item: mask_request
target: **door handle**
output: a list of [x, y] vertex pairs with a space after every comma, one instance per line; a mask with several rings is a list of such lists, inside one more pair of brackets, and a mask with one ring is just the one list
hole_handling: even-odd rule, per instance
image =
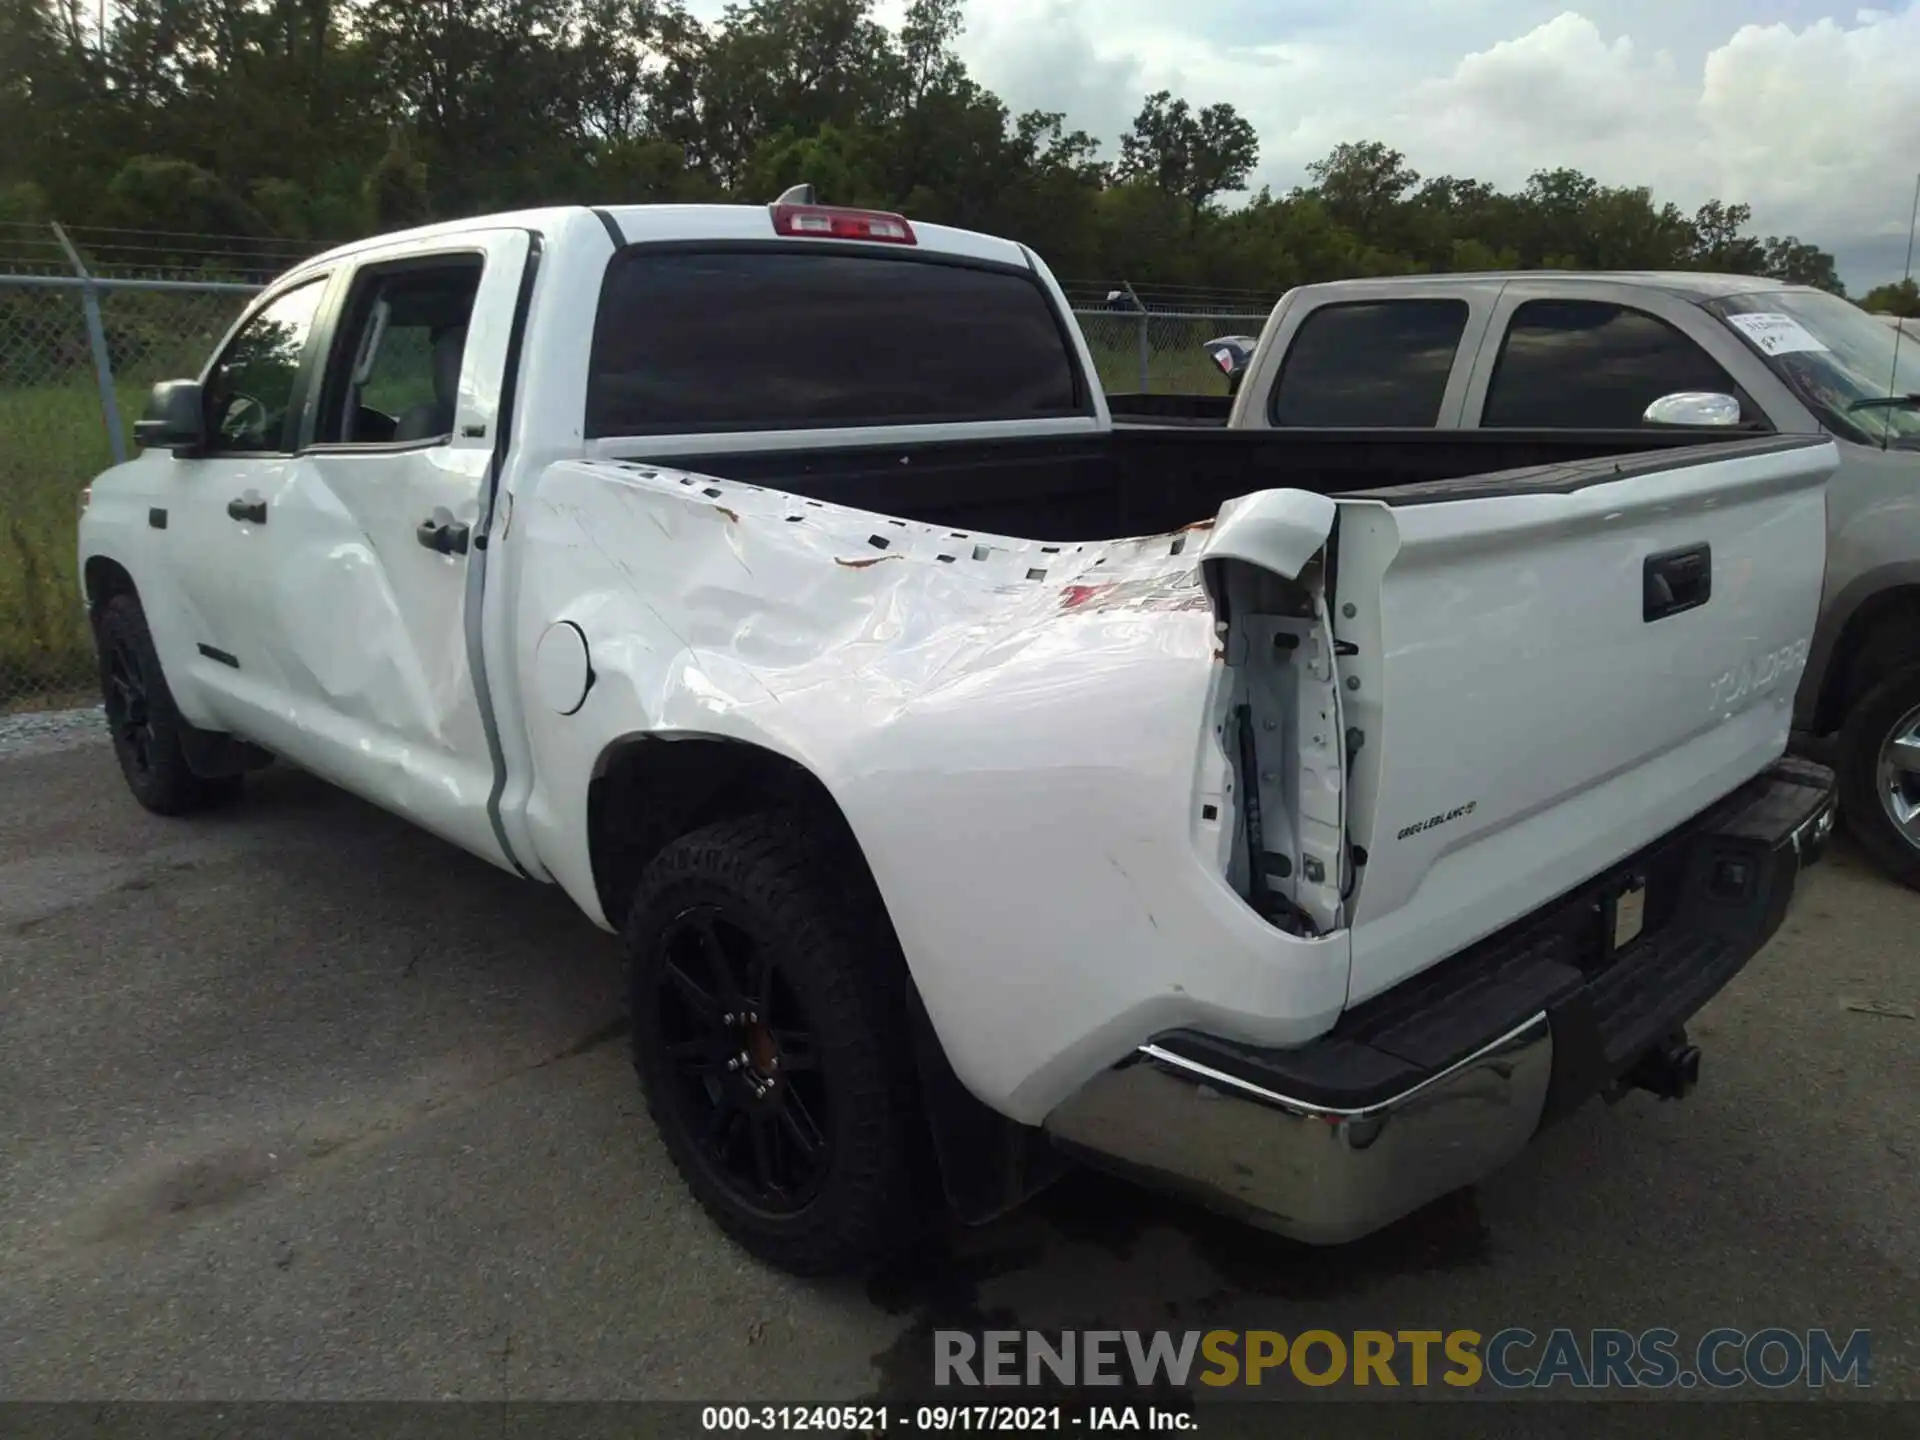
[[439, 506], [430, 518], [420, 523], [415, 532], [420, 545], [443, 555], [464, 554], [468, 553], [470, 529], [467, 524], [454, 520], [450, 512]]
[[1707, 604], [1711, 597], [1711, 556], [1709, 544], [1700, 544], [1648, 556], [1643, 564], [1643, 621], [1649, 623]]
[[248, 522], [264, 525], [267, 520], [267, 502], [257, 496], [244, 496], [229, 500], [226, 509], [230, 518], [238, 522]]

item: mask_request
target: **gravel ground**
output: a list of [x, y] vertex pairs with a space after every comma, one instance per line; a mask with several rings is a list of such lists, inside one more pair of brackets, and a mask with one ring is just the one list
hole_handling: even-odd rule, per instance
[[236, 809], [183, 824], [145, 815], [127, 798], [94, 713], [6, 723], [0, 787], [0, 1396], [18, 1399], [851, 1399], [914, 1394], [928, 1382], [935, 1327], [1457, 1328], [1669, 1325], [1692, 1338], [1717, 1325], [1871, 1328], [1875, 1395], [1920, 1398], [1920, 1025], [1896, 1012], [1920, 999], [1920, 896], [1890, 886], [1843, 849], [1811, 876], [1783, 932], [1693, 1027], [1706, 1055], [1703, 1088], [1684, 1105], [1635, 1098], [1578, 1112], [1499, 1175], [1366, 1242], [1332, 1252], [1288, 1245], [1105, 1179], [1076, 1176], [1001, 1224], [962, 1234], [867, 1280], [805, 1283], [766, 1271], [725, 1242], [688, 1199], [641, 1110], [626, 1055], [616, 950], [555, 892], [513, 881], [368, 806], [293, 772], [266, 771]]
[[0, 760], [53, 752], [105, 741], [107, 737], [103, 708], [97, 705], [87, 708], [0, 715]]

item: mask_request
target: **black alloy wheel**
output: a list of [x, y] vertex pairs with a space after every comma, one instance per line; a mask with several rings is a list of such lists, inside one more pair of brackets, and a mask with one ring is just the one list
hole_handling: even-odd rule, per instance
[[832, 1115], [812, 1030], [766, 939], [715, 905], [697, 905], [678, 913], [660, 935], [661, 957], [656, 979], [661, 1033], [675, 1082], [676, 1098], [705, 1163], [724, 1186], [752, 1208], [773, 1215], [801, 1210], [817, 1195], [832, 1162]]
[[230, 801], [242, 793], [242, 776], [204, 777], [193, 772], [183, 743], [192, 729], [177, 711], [141, 605], [131, 592], [108, 597], [94, 615], [102, 702], [115, 755], [131, 793], [144, 808], [159, 815], [178, 816]]
[[772, 810], [709, 823], [672, 840], [644, 867], [625, 925], [636, 1072], [660, 1139], [695, 1199], [725, 1232], [754, 1255], [792, 1274], [813, 1275], [854, 1270], [913, 1243], [929, 1218], [928, 1147], [907, 1009], [908, 977], [891, 925], [857, 850], [812, 811]]
[[144, 779], [153, 771], [154, 740], [147, 678], [139, 656], [127, 636], [115, 636], [107, 645], [106, 681], [103, 700], [111, 734], [123, 762], [134, 775]]

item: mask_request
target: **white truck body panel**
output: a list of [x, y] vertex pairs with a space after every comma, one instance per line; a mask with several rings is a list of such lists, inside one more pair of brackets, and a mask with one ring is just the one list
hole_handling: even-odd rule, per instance
[[[1714, 460], [1573, 491], [1391, 507], [1343, 500], [1339, 599], [1362, 610], [1340, 626], [1360, 652], [1346, 663], [1362, 684], [1345, 695], [1348, 722], [1368, 737], [1356, 763], [1355, 838], [1371, 855], [1356, 900], [1351, 1004], [1363, 1000], [1426, 967], [1435, 946], [1452, 954], [1662, 834], [1764, 768], [1784, 751], [1823, 578], [1824, 481], [1837, 459], [1831, 446]], [[1712, 548], [1712, 602], [1650, 623], [1643, 619], [1643, 557], [1702, 542]]]

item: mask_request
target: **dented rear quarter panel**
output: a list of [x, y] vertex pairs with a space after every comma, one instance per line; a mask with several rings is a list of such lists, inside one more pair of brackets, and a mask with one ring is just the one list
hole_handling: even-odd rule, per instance
[[[1347, 994], [1348, 940], [1289, 937], [1262, 921], [1227, 884], [1229, 763], [1213, 727], [1227, 682], [1192, 534], [1072, 546], [957, 532], [625, 461], [553, 463], [515, 503], [513, 554], [522, 557], [513, 649], [535, 779], [526, 814], [541, 865], [602, 925], [588, 847], [584, 796], [605, 749], [630, 735], [726, 739], [762, 747], [807, 768], [835, 798], [867, 856], [930, 1017], [957, 1075], [984, 1102], [1033, 1123], [1082, 1081], [1157, 1030], [1190, 1024], [1267, 1043], [1300, 1043], [1330, 1026]], [[565, 621], [586, 635], [595, 681], [578, 711], [565, 716], [539, 694], [535, 660], [542, 634]]]

